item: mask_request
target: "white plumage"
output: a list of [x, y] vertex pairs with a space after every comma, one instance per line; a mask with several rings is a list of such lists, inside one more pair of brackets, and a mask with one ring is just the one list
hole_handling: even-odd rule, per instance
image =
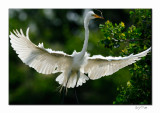
[[[78, 52], [74, 51], [72, 55], [67, 54], [62, 51], [54, 51], [51, 49], [45, 49], [43, 45], [43, 43], [39, 44], [38, 46], [32, 43], [29, 38], [29, 27], [26, 32], [26, 36], [24, 35], [22, 30], [20, 28], [20, 34], [18, 30], [14, 31], [14, 35], [11, 31], [10, 38], [11, 45], [18, 55], [19, 58], [27, 65], [28, 65], [36, 70], [37, 72], [45, 74], [50, 74], [60, 72], [62, 72], [56, 79], [57, 82], [63, 86], [67, 88], [72, 88], [80, 86], [88, 80], [89, 80], [89, 78], [94, 80], [100, 78], [104, 76], [110, 75], [122, 68], [131, 64], [135, 62], [148, 53], [151, 49], [151, 48], [148, 49], [140, 53], [135, 55], [131, 54], [130, 56], [124, 57], [105, 57], [100, 55], [96, 55], [91, 57], [89, 57], [90, 55], [86, 52], [88, 43], [89, 34], [88, 25], [90, 20], [96, 18], [102, 18], [95, 14], [93, 14], [95, 13], [91, 11], [87, 13], [87, 14], [84, 21], [85, 35], [85, 40], [82, 51]], [[84, 73], [88, 74], [88, 78], [85, 74]]]

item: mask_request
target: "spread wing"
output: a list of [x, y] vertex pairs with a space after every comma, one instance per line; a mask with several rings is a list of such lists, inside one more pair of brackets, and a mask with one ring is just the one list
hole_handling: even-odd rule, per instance
[[91, 57], [88, 58], [88, 62], [85, 66], [84, 69], [84, 73], [88, 73], [89, 78], [94, 80], [95, 79], [101, 78], [101, 77], [113, 74], [114, 73], [120, 69], [131, 64], [137, 62], [135, 61], [140, 60], [141, 57], [145, 56], [149, 52], [151, 48], [148, 49], [140, 53], [135, 55], [131, 54], [130, 56], [124, 57], [104, 57], [100, 55], [98, 55]]
[[16, 30], [15, 32], [14, 30], [14, 35], [11, 31], [10, 38], [11, 45], [18, 55], [19, 58], [27, 65], [28, 65], [36, 70], [37, 72], [45, 74], [49, 74], [58, 72], [62, 72], [69, 67], [70, 67], [72, 59], [72, 56], [70, 55], [68, 55], [60, 51], [53, 51], [50, 49], [46, 49], [43, 47], [43, 43], [38, 45], [38, 46], [32, 43], [29, 38], [28, 34], [29, 32], [29, 27], [26, 32], [26, 36], [24, 35], [22, 30], [20, 28], [20, 33]]

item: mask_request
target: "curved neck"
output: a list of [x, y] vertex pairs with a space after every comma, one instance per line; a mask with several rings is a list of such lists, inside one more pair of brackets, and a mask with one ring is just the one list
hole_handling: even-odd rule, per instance
[[85, 38], [83, 46], [81, 53], [82, 58], [84, 56], [87, 49], [89, 36], [89, 31], [88, 27], [89, 23], [89, 20], [85, 18], [84, 22], [85, 34]]

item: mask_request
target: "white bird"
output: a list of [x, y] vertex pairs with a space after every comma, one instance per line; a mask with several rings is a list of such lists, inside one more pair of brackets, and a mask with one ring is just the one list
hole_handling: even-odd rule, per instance
[[[88, 43], [89, 35], [89, 28], [88, 30], [89, 22], [90, 20], [96, 18], [102, 18], [94, 13], [93, 11], [89, 11], [86, 15], [84, 19], [85, 37], [85, 39], [83, 47], [81, 51], [82, 52], [78, 52], [74, 51], [72, 55], [68, 55], [62, 51], [54, 51], [50, 49], [45, 49], [43, 45], [43, 43], [39, 44], [38, 46], [31, 42], [29, 38], [29, 27], [26, 32], [26, 37], [23, 33], [22, 29], [20, 29], [20, 33], [18, 30], [14, 31], [13, 29], [14, 35], [11, 31], [10, 38], [11, 45], [18, 55], [18, 56], [24, 63], [30, 67], [34, 68], [37, 72], [44, 74], [50, 74], [59, 72], [63, 72], [56, 78], [56, 80], [62, 87], [71, 88], [77, 87], [80, 86], [88, 80], [91, 79], [93, 80], [101, 78], [101, 77], [110, 75], [116, 72], [120, 69], [138, 61], [142, 57], [146, 56], [147, 54], [151, 49], [151, 47], [148, 49], [138, 54], [134, 55], [132, 54], [128, 56], [124, 57], [106, 57], [99, 55], [95, 55], [91, 57], [90, 57], [89, 53], [86, 52]], [[88, 74], [88, 76], [85, 75]]]

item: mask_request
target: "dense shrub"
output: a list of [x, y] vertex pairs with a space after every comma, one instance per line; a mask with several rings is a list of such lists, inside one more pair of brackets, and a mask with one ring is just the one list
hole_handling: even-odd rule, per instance
[[[125, 23], [123, 22], [118, 23], [120, 24], [110, 22], [109, 20], [106, 21], [104, 25], [100, 23], [100, 28], [104, 35], [104, 39], [100, 41], [104, 46], [105, 47], [112, 49], [121, 47], [121, 45], [125, 45], [121, 53], [121, 56], [130, 55], [128, 54], [135, 53], [135, 54], [145, 50], [151, 46], [152, 30], [152, 10], [150, 9], [137, 9], [130, 11], [130, 18], [131, 18], [133, 22], [131, 26], [127, 28], [125, 27]], [[126, 87], [122, 86], [118, 87], [117, 90], [119, 93], [117, 96], [115, 101], [113, 101], [113, 104], [151, 104], [151, 98], [152, 92], [151, 85], [152, 77], [151, 68], [152, 64], [151, 59], [151, 53], [150, 53], [145, 57], [144, 57], [139, 61], [133, 64], [135, 66], [129, 70], [132, 76], [131, 80], [127, 82], [127, 83]]]

